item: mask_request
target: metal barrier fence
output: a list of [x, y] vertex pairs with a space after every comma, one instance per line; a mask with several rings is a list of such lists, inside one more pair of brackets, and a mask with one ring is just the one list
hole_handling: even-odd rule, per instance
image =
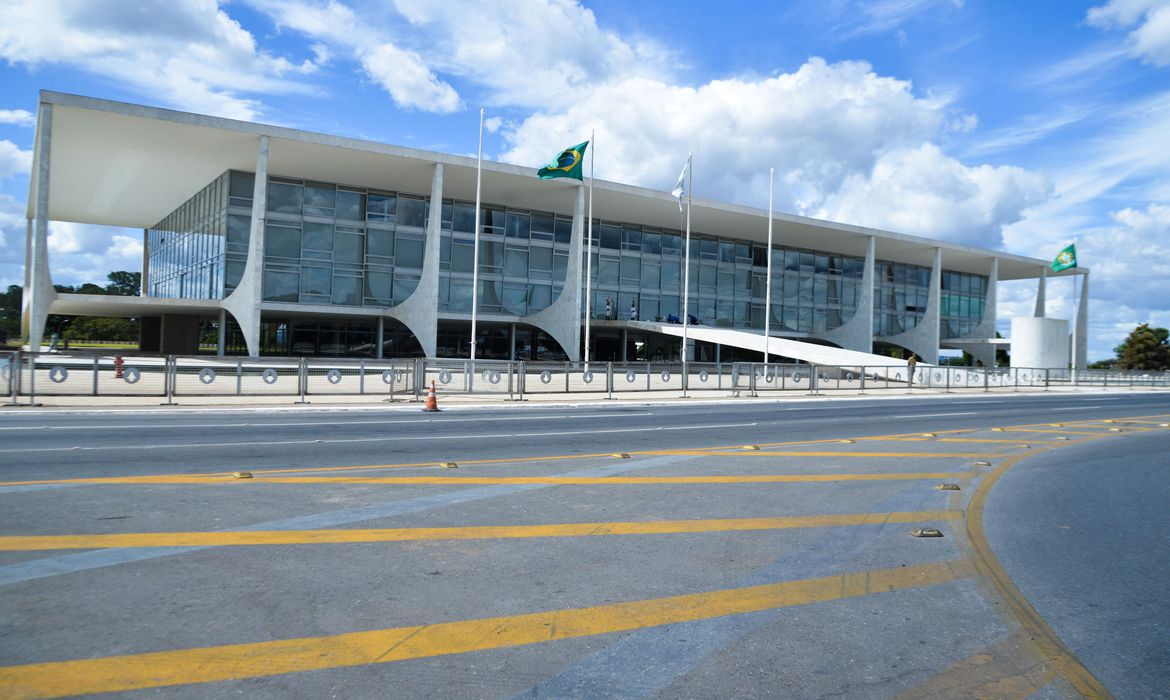
[[25, 396], [31, 404], [37, 396], [154, 396], [171, 403], [175, 397], [214, 396], [296, 396], [303, 402], [310, 396], [382, 395], [389, 400], [421, 400], [432, 383], [444, 394], [495, 395], [513, 400], [536, 394], [659, 392], [726, 392], [730, 395], [760, 396], [776, 392], [859, 392], [926, 388], [945, 391], [1081, 386], [1170, 387], [1170, 372], [1147, 372], [1034, 368], [980, 368], [919, 365], [912, 374], [906, 365], [837, 367], [824, 365], [760, 363], [617, 363], [523, 362], [488, 360], [415, 359], [233, 358], [200, 356], [132, 357], [84, 354], [4, 352], [0, 354], [0, 383], [15, 406]]

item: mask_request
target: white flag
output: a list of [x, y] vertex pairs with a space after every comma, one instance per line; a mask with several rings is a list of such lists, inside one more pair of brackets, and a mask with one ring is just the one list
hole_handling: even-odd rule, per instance
[[671, 194], [678, 199], [680, 214], [683, 212], [683, 200], [686, 195], [686, 179], [690, 163], [690, 159], [688, 159], [680, 173], [678, 180]]

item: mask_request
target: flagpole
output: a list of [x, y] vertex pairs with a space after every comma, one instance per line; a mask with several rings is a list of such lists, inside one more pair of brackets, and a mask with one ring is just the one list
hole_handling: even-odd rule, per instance
[[477, 160], [477, 167], [474, 230], [472, 297], [471, 324], [470, 358], [473, 362], [476, 358], [476, 339], [478, 296], [478, 271], [481, 207], [482, 152], [483, 137], [484, 109], [480, 108], [479, 141]]
[[682, 361], [685, 367], [687, 360], [689, 315], [689, 274], [690, 246], [691, 192], [693, 181], [693, 152], [689, 152], [687, 166], [687, 176], [688, 180], [686, 190], [687, 200], [685, 230], [683, 317]]
[[774, 166], [770, 171], [767, 247], [766, 263], [767, 267], [766, 282], [765, 325], [764, 324], [765, 336], [764, 365], [765, 378], [767, 377], [770, 354], [770, 321], [771, 299], [772, 259], [773, 233], [773, 203], [774, 181]]
[[586, 255], [587, 259], [586, 267], [585, 324], [584, 357], [584, 371], [589, 372], [590, 344], [590, 335], [592, 312], [591, 262], [593, 207], [593, 187], [596, 145], [595, 144], [595, 130], [591, 130], [591, 136], [589, 145], [591, 165], [589, 185], [589, 194]]

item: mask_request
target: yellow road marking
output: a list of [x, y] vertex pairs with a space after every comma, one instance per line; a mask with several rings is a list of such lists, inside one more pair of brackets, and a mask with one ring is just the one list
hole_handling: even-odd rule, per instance
[[680, 476], [629, 476], [583, 477], [533, 476], [525, 477], [467, 477], [421, 476], [368, 477], [358, 476], [309, 476], [305, 477], [273, 476], [243, 480], [228, 480], [222, 477], [183, 476], [123, 477], [69, 480], [69, 483], [104, 485], [192, 485], [319, 484], [402, 485], [438, 485], [455, 486], [478, 485], [637, 485], [692, 484], [810, 483], [845, 481], [866, 481], [962, 478], [967, 472], [924, 473], [814, 474]]
[[1029, 697], [1052, 681], [1057, 672], [1031, 649], [1028, 641], [1016, 633], [956, 663], [938, 674], [919, 683], [897, 696], [898, 700], [930, 700], [934, 698], [964, 697], [977, 698]]
[[[995, 443], [1018, 444], [1019, 440], [998, 439], [988, 438], [942, 438], [935, 440], [935, 442], [958, 443]], [[1032, 444], [1058, 444], [1057, 441], [1045, 440], [1036, 440]]]
[[1063, 429], [1049, 429], [1027, 428], [1006, 428], [1005, 432], [1033, 433], [1052, 434], [1075, 435], [1080, 435], [1096, 437], [1105, 437], [1109, 436], [1109, 432], [1096, 432], [1078, 431]]
[[973, 458], [998, 458], [1006, 455], [995, 453], [970, 452], [950, 453], [894, 452], [821, 451], [755, 451], [725, 452], [700, 449], [680, 449], [678, 450], [660, 450], [648, 454], [692, 456], [724, 456], [749, 457], [772, 456], [868, 458], [890, 457], [897, 458], [920, 458], [935, 459], [958, 458], [964, 459]]
[[364, 665], [496, 649], [619, 632], [941, 584], [969, 576], [967, 566], [959, 560], [927, 564], [596, 606], [314, 637], [0, 667], [0, 696], [15, 698], [42, 698], [104, 693], [267, 676], [304, 671]]
[[[1107, 698], [1113, 697], [1100, 681], [1075, 657], [1017, 587], [992, 551], [986, 535], [983, 520], [983, 512], [988, 493], [1003, 474], [1018, 462], [1038, 452], [1007, 459], [981, 481], [972, 496], [966, 515], [967, 532], [972, 550], [971, 559], [977, 573], [997, 591], [1005, 602], [1007, 612], [1020, 624], [1038, 652], [1084, 697]], [[1046, 451], [1052, 448], [1041, 448]]]
[[701, 533], [851, 526], [960, 519], [959, 510], [932, 511], [800, 516], [787, 517], [623, 522], [570, 523], [520, 526], [474, 526], [458, 527], [284, 531], [175, 532], [22, 536], [0, 536], [0, 551], [31, 551], [65, 549], [97, 549], [104, 548], [271, 545], [370, 543], [421, 540], [451, 540]]

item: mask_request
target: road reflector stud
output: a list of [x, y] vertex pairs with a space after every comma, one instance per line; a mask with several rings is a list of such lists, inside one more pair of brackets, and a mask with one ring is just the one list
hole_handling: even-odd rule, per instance
[[915, 537], [943, 537], [943, 533], [939, 530], [934, 528], [916, 528], [911, 530], [910, 534]]
[[760, 449], [759, 446], [755, 445], [744, 445], [741, 449], [752, 451], [757, 451]]
[[992, 433], [993, 432], [1004, 432], [1005, 430], [1004, 428], [1000, 427], [991, 428]]
[[1060, 441], [1065, 441], [1069, 440], [1069, 437], [1065, 436], [1058, 436], [1053, 439]]
[[958, 484], [950, 483], [941, 483], [936, 486], [936, 490], [944, 490], [957, 491], [962, 490]]
[[1052, 427], [1064, 427], [1064, 424], [1060, 423], [1053, 423], [1049, 425]]
[[248, 471], [237, 471], [232, 474], [233, 478], [238, 479], [249, 479], [253, 478], [252, 472]]
[[929, 432], [921, 434], [922, 437], [937, 437], [937, 434], [932, 432]]
[[627, 453], [612, 453], [611, 457], [619, 459], [629, 459], [630, 455]]
[[979, 460], [981, 461], [974, 461], [973, 464], [974, 466], [983, 467], [990, 467], [991, 463], [988, 461]]
[[1030, 449], [1030, 444], [1025, 443], [1021, 443], [1016, 445], [1017, 448], [1026, 449]]
[[438, 465], [444, 468], [449, 469], [453, 469], [458, 467], [457, 463], [451, 462], [443, 462]]
[[1110, 432], [1123, 432], [1123, 429], [1118, 427], [1112, 427], [1107, 430]]
[[1159, 423], [1159, 427], [1168, 428], [1170, 428], [1170, 423]]
[[1106, 419], [1102, 422], [1107, 423], [1116, 423], [1116, 420], [1114, 419]]
[[855, 440], [851, 439], [842, 439], [837, 441], [838, 443], [843, 444], [851, 444], [855, 443]]

